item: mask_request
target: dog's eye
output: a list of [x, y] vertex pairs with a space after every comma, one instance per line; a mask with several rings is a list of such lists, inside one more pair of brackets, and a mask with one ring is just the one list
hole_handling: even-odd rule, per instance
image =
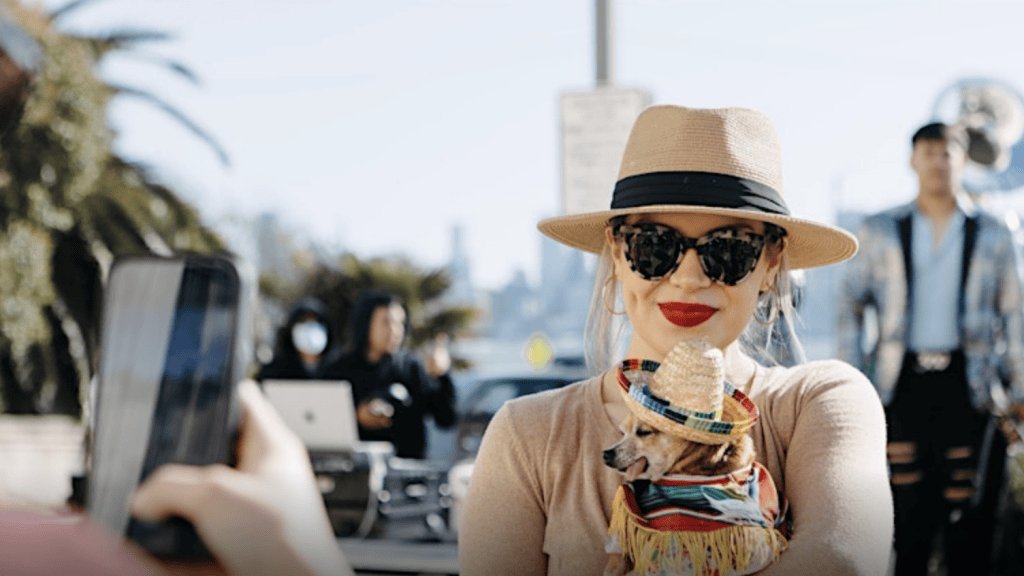
[[636, 430], [636, 436], [640, 437], [644, 437], [653, 434], [653, 430], [647, 429], [642, 429], [642, 428]]

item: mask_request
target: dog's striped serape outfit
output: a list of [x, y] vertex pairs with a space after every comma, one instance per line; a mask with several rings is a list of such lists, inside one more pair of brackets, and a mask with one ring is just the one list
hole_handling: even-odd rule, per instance
[[662, 574], [689, 574], [719, 576], [749, 574], [760, 570], [776, 559], [785, 548], [789, 531], [786, 504], [780, 500], [771, 477], [764, 467], [756, 462], [751, 466], [727, 475], [713, 476], [672, 475], [664, 477], [656, 483], [637, 481], [620, 486], [614, 502], [606, 552], [621, 553], [632, 559], [636, 573], [648, 576]]

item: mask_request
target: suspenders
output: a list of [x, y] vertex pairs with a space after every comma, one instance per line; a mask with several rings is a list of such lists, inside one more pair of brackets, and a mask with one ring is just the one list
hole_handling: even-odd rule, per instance
[[[977, 217], [965, 217], [963, 250], [958, 301], [958, 317], [962, 317], [965, 307], [965, 286], [971, 259], [975, 246], [978, 228], [978, 222]], [[897, 220], [897, 224], [904, 260], [905, 275], [907, 282], [907, 310], [908, 318], [913, 305], [913, 292], [911, 288], [913, 280], [912, 250], [911, 246], [912, 214], [908, 214]]]

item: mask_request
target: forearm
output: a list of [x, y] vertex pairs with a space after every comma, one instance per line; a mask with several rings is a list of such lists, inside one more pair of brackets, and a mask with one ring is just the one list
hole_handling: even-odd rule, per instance
[[431, 412], [437, 425], [442, 428], [449, 428], [454, 425], [457, 419], [457, 414], [455, 408], [456, 397], [453, 383], [449, 373], [445, 373], [434, 378], [436, 382], [436, 386], [432, 395], [431, 402]]
[[1007, 318], [1005, 325], [1006, 333], [1005, 337], [1006, 347], [1003, 357], [1008, 380], [1010, 401], [1017, 403], [1024, 402], [1024, 317], [1020, 313], [1016, 313]]
[[1006, 263], [1001, 267], [1002, 272], [999, 307], [1002, 318], [1002, 333], [999, 339], [1005, 343], [1005, 349], [1002, 354], [1002, 360], [1010, 388], [1009, 395], [1012, 402], [1024, 402], [1024, 282], [1021, 277], [1018, 262], [1011, 250]]
[[[325, 509], [320, 501], [295, 502], [291, 516], [286, 518], [288, 543], [297, 561], [308, 568], [316, 576], [353, 576], [354, 574], [342, 552], [335, 536]], [[319, 489], [316, 485], [315, 478], [310, 478], [314, 492], [306, 492], [319, 494]], [[285, 574], [290, 572], [266, 570], [267, 574]]]

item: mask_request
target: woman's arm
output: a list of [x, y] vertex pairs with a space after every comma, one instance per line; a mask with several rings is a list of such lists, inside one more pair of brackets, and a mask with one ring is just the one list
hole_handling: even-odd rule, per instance
[[431, 351], [425, 358], [420, 374], [421, 381], [425, 386], [420, 389], [424, 391], [425, 411], [433, 415], [435, 424], [442, 428], [451, 428], [457, 421], [455, 388], [450, 375], [451, 359], [448, 349], [448, 336], [444, 333], [436, 335]]
[[541, 486], [536, 467], [525, 451], [508, 405], [499, 410], [488, 426], [476, 459], [459, 531], [460, 574], [464, 576], [519, 575], [537, 576], [547, 574], [547, 558], [543, 551], [545, 520]]
[[794, 531], [788, 548], [775, 563], [762, 572], [765, 576], [817, 574], [842, 575], [883, 575], [887, 570], [893, 532], [893, 510], [886, 465], [886, 431], [883, 411], [876, 393], [863, 375], [845, 363], [828, 360], [803, 366], [807, 376], [790, 385], [790, 396], [768, 417], [793, 420], [792, 435], [789, 439], [785, 467], [785, 495], [793, 513]]
[[437, 426], [441, 428], [451, 428], [457, 420], [457, 415], [455, 407], [456, 397], [454, 385], [449, 373], [444, 373], [435, 377], [430, 376], [426, 371], [420, 369], [422, 381], [426, 386], [423, 390], [424, 394], [424, 411], [432, 415]]

